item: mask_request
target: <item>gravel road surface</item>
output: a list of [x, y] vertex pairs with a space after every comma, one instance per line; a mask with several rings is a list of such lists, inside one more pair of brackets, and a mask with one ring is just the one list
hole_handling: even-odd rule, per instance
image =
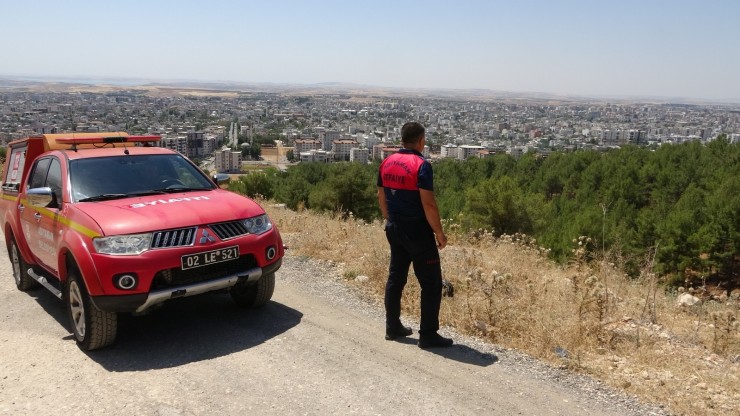
[[88, 354], [80, 350], [71, 336], [63, 303], [42, 288], [25, 293], [16, 290], [5, 250], [0, 253], [0, 415], [234, 415], [259, 414], [316, 415], [635, 415], [666, 414], [660, 407], [644, 405], [593, 380], [549, 367], [523, 355], [445, 330], [441, 331], [456, 340], [454, 348], [424, 351], [415, 346], [417, 324], [413, 335], [399, 342], [385, 341], [381, 306], [361, 299], [343, 284], [338, 273], [328, 264], [289, 255], [278, 273], [274, 299], [260, 310], [240, 310], [222, 293], [174, 301], [143, 317], [122, 316], [115, 345]]

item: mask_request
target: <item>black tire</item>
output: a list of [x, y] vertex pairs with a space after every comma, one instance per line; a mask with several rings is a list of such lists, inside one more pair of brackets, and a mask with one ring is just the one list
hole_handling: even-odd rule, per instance
[[270, 273], [263, 276], [255, 283], [250, 284], [242, 283], [233, 286], [230, 290], [231, 297], [238, 305], [244, 308], [256, 308], [265, 305], [271, 298], [274, 292], [275, 282], [275, 273]]
[[73, 334], [80, 348], [87, 351], [98, 349], [112, 344], [115, 340], [117, 333], [117, 313], [100, 310], [93, 304], [82, 280], [76, 270], [70, 270], [67, 283], [65, 287], [65, 300]]
[[12, 236], [9, 249], [9, 255], [12, 266], [12, 271], [17, 288], [22, 291], [26, 291], [38, 287], [39, 283], [28, 274], [29, 265], [24, 260], [19, 250], [15, 240]]

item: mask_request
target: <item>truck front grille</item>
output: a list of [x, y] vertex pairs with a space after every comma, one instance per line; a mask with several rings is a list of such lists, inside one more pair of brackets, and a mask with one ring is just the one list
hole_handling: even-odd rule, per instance
[[152, 241], [150, 245], [151, 248], [169, 248], [174, 247], [189, 246], [194, 243], [197, 227], [188, 228], [173, 230], [160, 231], [153, 234]]
[[242, 221], [233, 221], [229, 222], [213, 224], [208, 225], [216, 234], [221, 240], [224, 240], [248, 234], [248, 232], [245, 226]]
[[[193, 245], [196, 237], [197, 227], [187, 228], [154, 232], [150, 246], [152, 249], [189, 246]], [[208, 227], [222, 240], [226, 240], [248, 234], [248, 232], [242, 221], [232, 221], [223, 223], [209, 224]]]

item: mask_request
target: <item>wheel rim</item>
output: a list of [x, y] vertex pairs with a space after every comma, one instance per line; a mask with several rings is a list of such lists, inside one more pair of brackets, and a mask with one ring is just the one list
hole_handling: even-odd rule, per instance
[[71, 318], [75, 327], [76, 331], [79, 335], [79, 336], [84, 338], [86, 329], [85, 325], [84, 306], [80, 289], [76, 281], [71, 281], [69, 291], [69, 303]]
[[14, 243], [11, 246], [11, 260], [13, 269], [13, 273], [16, 285], [21, 285], [21, 272], [20, 259], [17, 247]]

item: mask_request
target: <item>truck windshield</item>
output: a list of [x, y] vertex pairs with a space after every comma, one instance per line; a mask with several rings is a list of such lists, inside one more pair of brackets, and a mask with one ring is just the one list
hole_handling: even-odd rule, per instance
[[204, 175], [183, 157], [179, 155], [136, 155], [138, 156], [89, 158], [73, 160], [69, 163], [70, 178], [73, 201], [93, 201], [156, 193], [175, 192], [193, 190], [207, 190], [214, 189], [215, 185]]

